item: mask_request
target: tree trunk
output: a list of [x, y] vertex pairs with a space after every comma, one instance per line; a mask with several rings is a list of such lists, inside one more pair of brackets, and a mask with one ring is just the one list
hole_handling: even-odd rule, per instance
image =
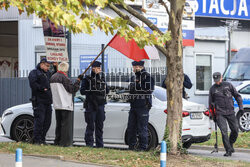
[[167, 135], [170, 143], [170, 153], [175, 155], [179, 154], [180, 149], [179, 149], [178, 145], [181, 146], [182, 142], [181, 143], [182, 121], [182, 102], [183, 80], [184, 80], [183, 73], [183, 57], [182, 34], [182, 16], [185, 0], [170, 0], [171, 5], [169, 19], [169, 29], [171, 33], [172, 40], [167, 42], [166, 48], [167, 50], [167, 75], [166, 85], [167, 87], [167, 95], [168, 99], [167, 108], [168, 113], [167, 120], [167, 128], [165, 136]]

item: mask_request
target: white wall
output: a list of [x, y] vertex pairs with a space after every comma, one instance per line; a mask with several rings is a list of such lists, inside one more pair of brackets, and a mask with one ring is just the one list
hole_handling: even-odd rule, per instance
[[[29, 71], [35, 68], [35, 46], [38, 45], [44, 45], [44, 41], [43, 32], [42, 28], [37, 28], [33, 27], [33, 20], [31, 19], [26, 19], [22, 20], [19, 20], [18, 25], [18, 33], [19, 35], [18, 39], [18, 43], [19, 49], [18, 47], [19, 59], [19, 71], [20, 69], [22, 73], [24, 72], [22, 71]], [[26, 76], [27, 72], [25, 72], [24, 75], [25, 76]], [[21, 74], [22, 77], [23, 75], [23, 74]]]
[[241, 48], [246, 47], [250, 47], [250, 32], [248, 31], [233, 31], [232, 35], [231, 36], [231, 49], [235, 49], [239, 50]]
[[195, 55], [198, 54], [205, 54], [207, 53], [212, 54], [212, 73], [215, 72], [219, 72], [223, 73], [226, 67], [226, 45], [225, 41], [220, 42], [216, 41], [202, 41], [196, 40], [194, 50], [191, 49], [193, 48], [186, 48], [184, 51], [184, 56], [185, 54], [184, 61], [184, 71], [190, 78], [193, 84], [193, 86], [190, 90], [186, 89], [186, 91], [190, 97], [190, 99], [188, 100], [195, 102], [203, 104], [207, 106], [208, 104], [208, 92], [197, 92], [196, 89], [196, 62]]

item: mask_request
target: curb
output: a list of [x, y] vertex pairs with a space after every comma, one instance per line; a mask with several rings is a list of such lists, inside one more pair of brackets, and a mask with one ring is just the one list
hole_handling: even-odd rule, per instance
[[23, 154], [23, 156], [29, 156], [36, 157], [45, 158], [59, 160], [66, 162], [70, 162], [74, 163], [90, 165], [104, 167], [104, 166], [107, 167], [116, 167], [116, 166], [100, 164], [87, 162], [82, 162], [75, 160], [69, 160], [64, 157], [65, 156], [55, 155], [44, 155], [28, 154]]
[[[209, 150], [211, 151], [215, 148], [212, 146], [205, 146], [193, 145], [189, 148], [192, 149], [196, 149], [205, 150]], [[234, 147], [235, 151], [235, 152], [248, 153], [250, 154], [250, 149], [235, 148]], [[221, 151], [225, 151], [225, 149], [221, 147], [219, 147], [218, 150]]]

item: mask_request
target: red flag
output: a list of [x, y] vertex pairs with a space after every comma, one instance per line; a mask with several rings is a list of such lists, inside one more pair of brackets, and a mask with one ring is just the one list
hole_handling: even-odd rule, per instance
[[137, 44], [134, 39], [131, 40], [127, 42], [126, 41], [124, 38], [119, 35], [116, 34], [108, 44], [111, 47], [115, 49], [129, 58], [135, 60], [135, 61], [139, 61], [143, 59], [149, 59], [149, 57], [144, 49], [141, 49]]

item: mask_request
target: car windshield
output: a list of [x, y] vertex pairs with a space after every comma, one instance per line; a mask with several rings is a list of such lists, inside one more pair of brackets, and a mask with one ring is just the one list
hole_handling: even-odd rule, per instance
[[166, 89], [160, 87], [156, 87], [153, 93], [154, 96], [161, 101], [167, 101], [167, 98]]
[[227, 81], [227, 80], [234, 81], [250, 80], [250, 63], [231, 63], [228, 67], [225, 73], [223, 78]]

